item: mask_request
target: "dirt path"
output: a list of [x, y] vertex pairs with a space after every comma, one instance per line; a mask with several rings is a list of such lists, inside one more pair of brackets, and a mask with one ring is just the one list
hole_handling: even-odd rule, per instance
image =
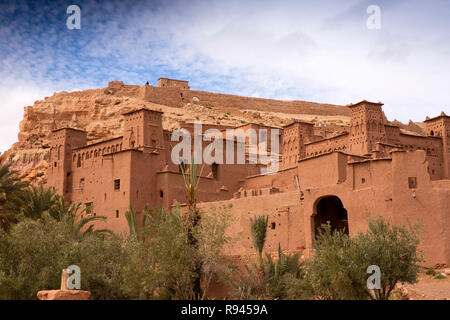
[[432, 276], [424, 274], [420, 274], [418, 283], [414, 284], [410, 284], [404, 285], [408, 292], [409, 299], [414, 300], [450, 300], [450, 277], [448, 276], [444, 279], [436, 279]]

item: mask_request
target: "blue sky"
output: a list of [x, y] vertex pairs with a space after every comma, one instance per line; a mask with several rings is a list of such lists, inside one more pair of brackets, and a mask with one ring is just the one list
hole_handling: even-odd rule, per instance
[[[416, 0], [266, 1], [198, 0], [182, 1], [75, 1], [1, 2], [0, 10], [0, 151], [6, 151], [17, 139], [19, 123], [23, 116], [23, 107], [61, 90], [71, 91], [90, 88], [105, 87], [110, 80], [119, 80], [133, 84], [156, 83], [157, 77], [169, 77], [189, 80], [192, 89], [280, 99], [291, 99], [346, 104], [364, 99], [383, 102], [385, 112], [389, 119], [422, 121], [427, 115], [437, 115], [443, 110], [450, 114], [450, 2], [443, 0], [426, 1]], [[81, 7], [81, 30], [69, 30], [66, 26], [66, 9], [71, 3]], [[369, 5], [378, 5], [381, 10], [381, 28], [376, 30], [367, 29], [366, 22], [369, 16], [366, 11]]]

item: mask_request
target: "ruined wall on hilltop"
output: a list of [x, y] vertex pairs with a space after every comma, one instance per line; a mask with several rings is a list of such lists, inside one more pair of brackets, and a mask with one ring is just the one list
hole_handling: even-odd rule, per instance
[[183, 90], [182, 93], [183, 100], [186, 104], [188, 102], [200, 104], [205, 106], [228, 107], [243, 109], [249, 109], [267, 112], [277, 112], [294, 114], [298, 113], [307, 114], [346, 116], [350, 115], [348, 107], [342, 106], [302, 101], [285, 101], [259, 98], [247, 97], [226, 94], [212, 93], [203, 91]]
[[[294, 116], [305, 114], [319, 115], [348, 115], [348, 108], [339, 106], [298, 101], [281, 101], [266, 99], [241, 97], [239, 96], [188, 90], [189, 86], [185, 82], [172, 86], [170, 81], [159, 81], [168, 85], [164, 87], [158, 87], [147, 85], [128, 85], [120, 81], [111, 81], [106, 88], [69, 92], [61, 91], [36, 102], [31, 106], [24, 107], [24, 116], [19, 126], [18, 142], [2, 155], [2, 161], [11, 162], [13, 169], [20, 171], [25, 179], [36, 182], [45, 182], [47, 163], [49, 156], [49, 137], [51, 130], [68, 127], [87, 131], [87, 141], [91, 143], [116, 137], [122, 134], [124, 125], [122, 114], [131, 110], [142, 108], [158, 109], [164, 111], [163, 128], [171, 130], [182, 122], [201, 121], [206, 124], [213, 124], [219, 126], [236, 126], [256, 121], [267, 125], [282, 126]], [[283, 116], [259, 114], [260, 112], [278, 112]], [[252, 112], [241, 111], [252, 108]]]

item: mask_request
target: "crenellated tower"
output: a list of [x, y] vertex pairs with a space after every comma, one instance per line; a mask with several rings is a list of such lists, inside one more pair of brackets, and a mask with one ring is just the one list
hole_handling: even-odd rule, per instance
[[305, 157], [306, 156], [305, 143], [312, 142], [314, 135], [314, 124], [306, 122], [296, 121], [291, 124], [284, 127], [283, 129], [281, 146], [282, 156], [282, 168], [284, 169], [293, 167], [297, 166], [297, 161]]
[[77, 159], [72, 159], [72, 149], [85, 146], [87, 142], [87, 136], [85, 131], [69, 128], [60, 128], [52, 131], [50, 137], [50, 151], [47, 186], [55, 188], [58, 193], [63, 195], [66, 200], [70, 200], [70, 192], [72, 167], [75, 163]]
[[448, 116], [442, 111], [440, 115], [431, 119], [427, 117], [425, 121], [426, 127], [426, 132], [428, 136], [440, 137], [442, 139], [443, 149], [442, 147], [443, 152], [442, 156], [443, 170], [443, 179], [450, 179], [450, 116]]
[[132, 111], [124, 114], [125, 121], [124, 136], [124, 146], [128, 149], [138, 149], [142, 151], [151, 152], [158, 149], [162, 149], [164, 147], [162, 123], [162, 112], [143, 108], [138, 110]]
[[349, 106], [350, 110], [350, 127], [349, 150], [350, 153], [360, 155], [369, 155], [376, 148], [376, 142], [386, 142], [385, 120], [382, 110], [382, 103], [375, 103], [364, 100], [356, 104]]

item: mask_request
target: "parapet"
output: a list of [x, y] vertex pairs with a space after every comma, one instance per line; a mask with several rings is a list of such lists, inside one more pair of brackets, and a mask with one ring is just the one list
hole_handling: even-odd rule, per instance
[[123, 81], [111, 81], [108, 83], [108, 87], [111, 88], [113, 88], [118, 89], [124, 86], [124, 85]]
[[189, 83], [189, 81], [172, 79], [164, 78], [159, 78], [158, 81], [158, 87], [175, 87], [186, 90], [190, 90]]

